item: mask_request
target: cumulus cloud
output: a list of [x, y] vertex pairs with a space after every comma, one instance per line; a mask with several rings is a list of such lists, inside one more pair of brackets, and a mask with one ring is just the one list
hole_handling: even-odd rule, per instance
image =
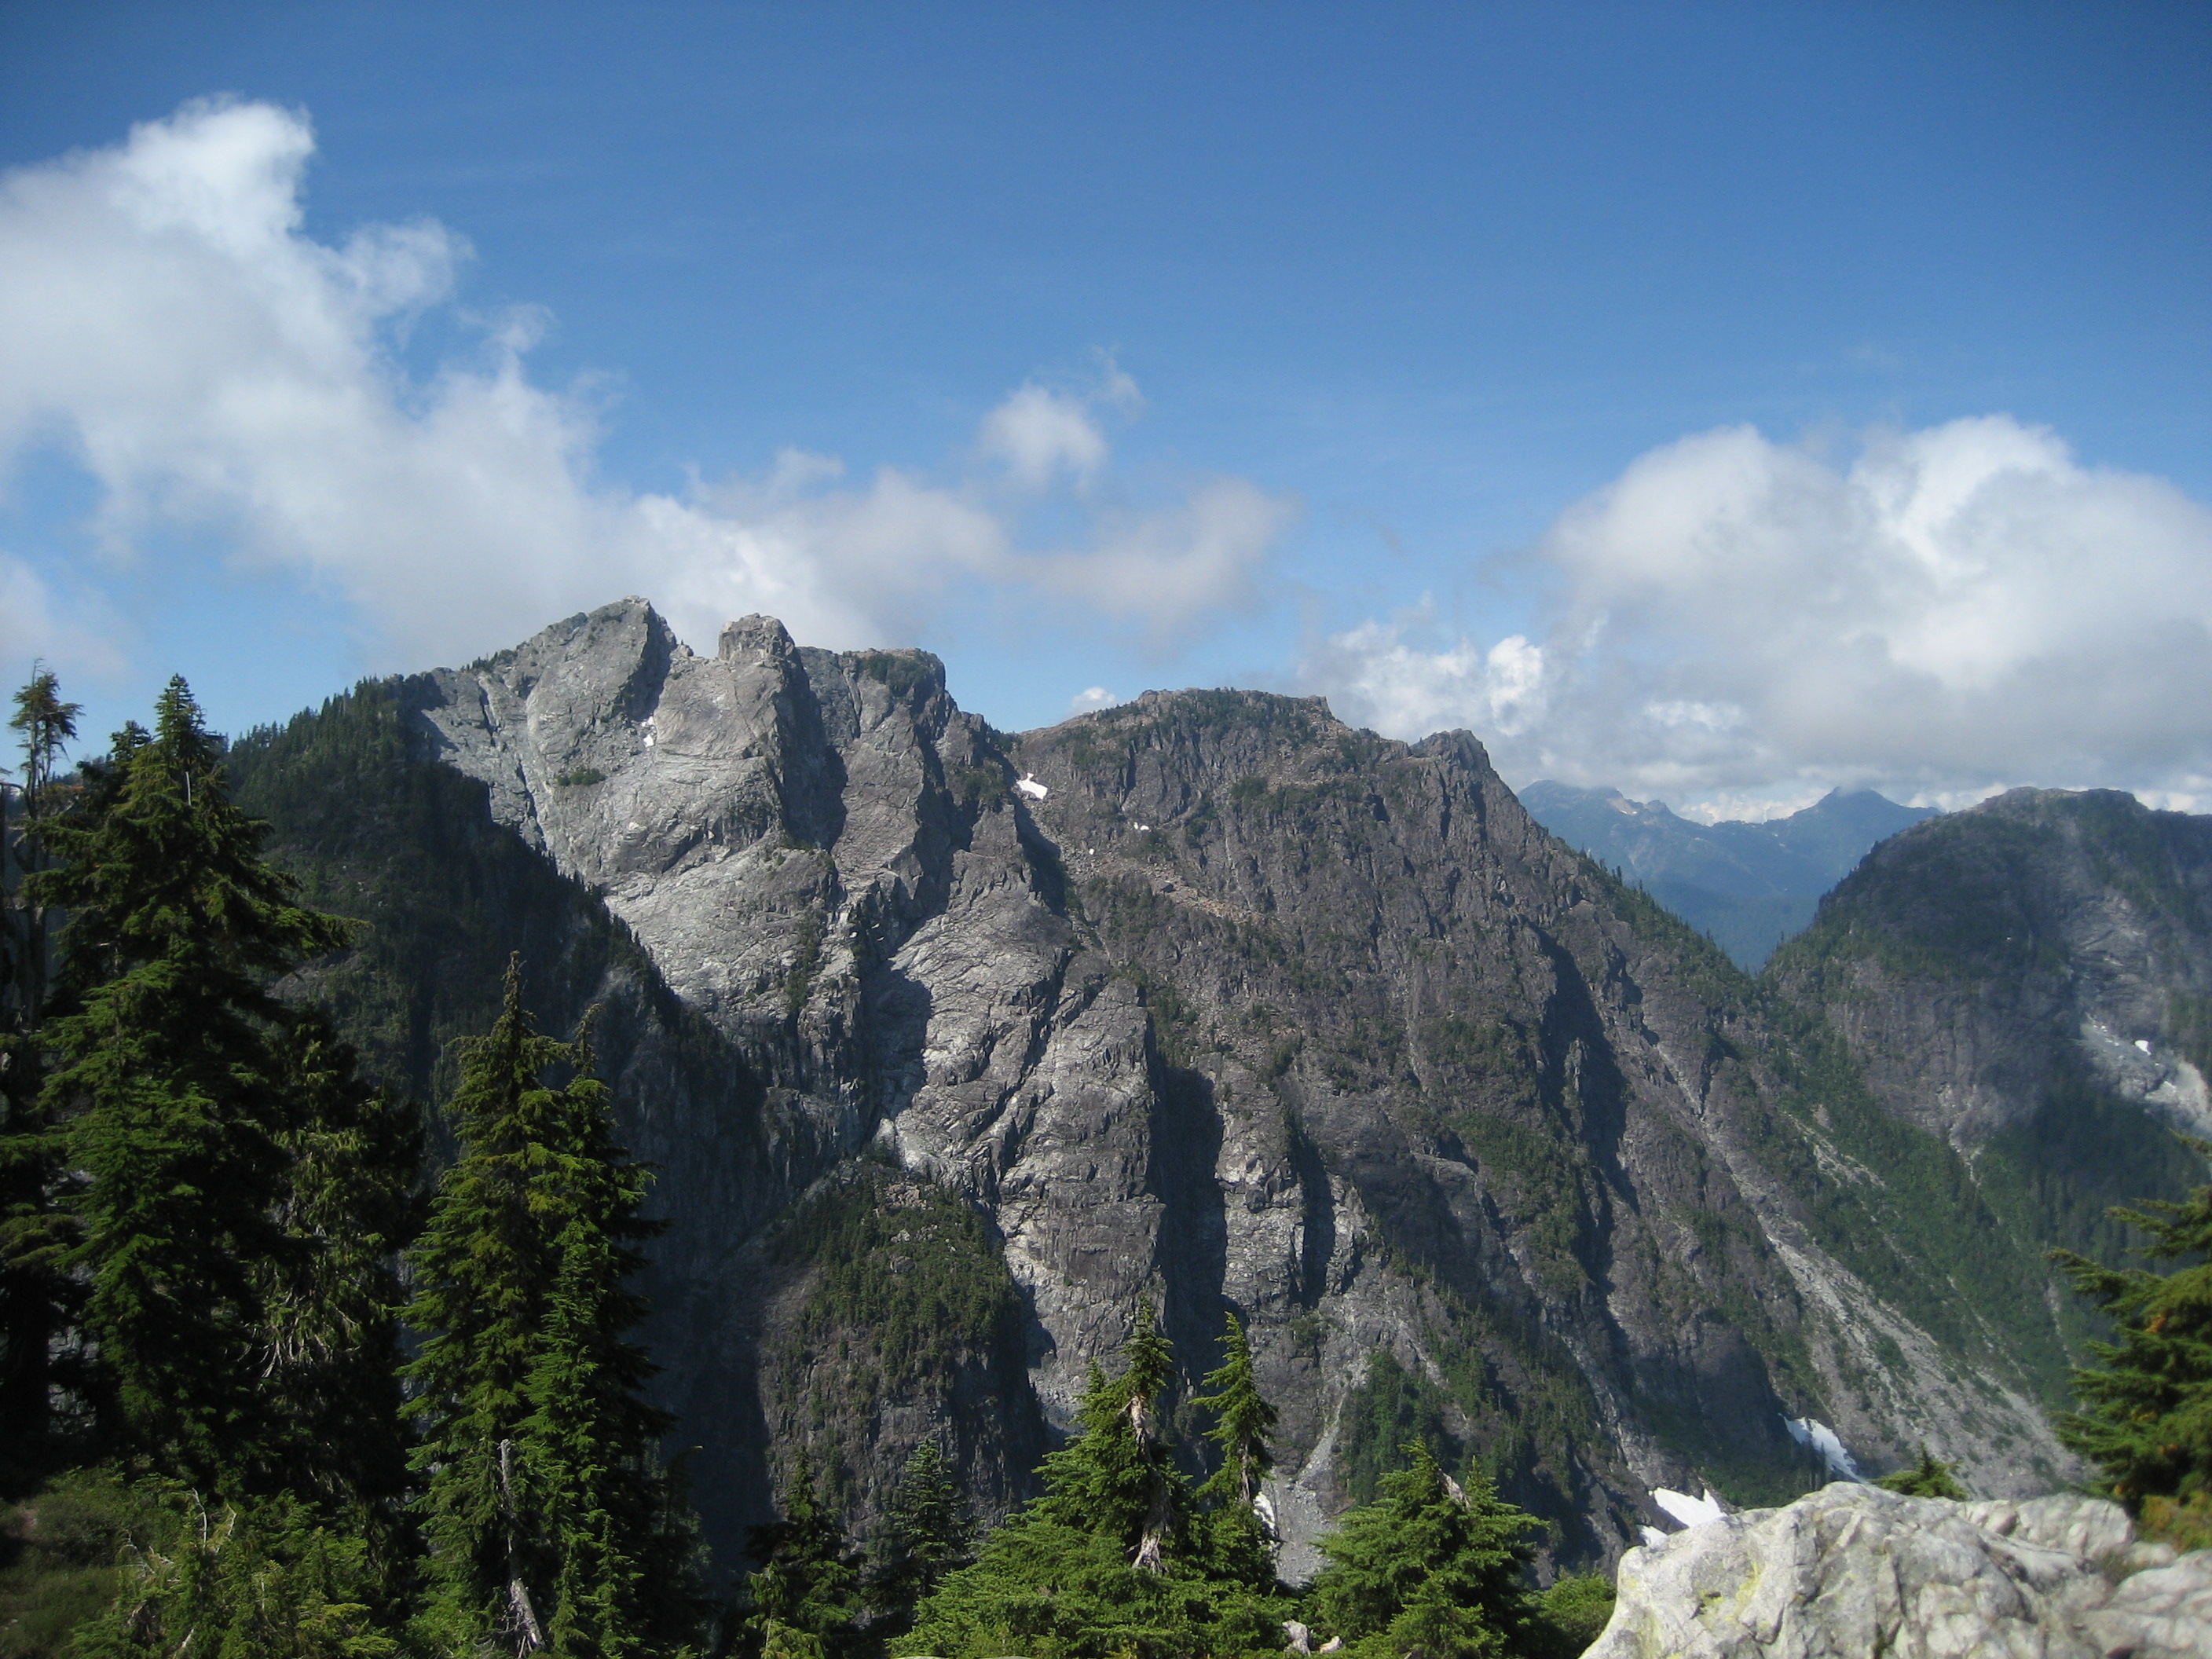
[[1994, 415], [1915, 431], [1870, 430], [1840, 459], [1738, 426], [1692, 435], [1641, 456], [1618, 478], [1562, 514], [1533, 550], [1555, 594], [1542, 641], [1434, 642], [1405, 623], [1368, 623], [1321, 642], [1306, 667], [1349, 714], [1406, 735], [1442, 723], [1465, 724], [1488, 737], [1511, 776], [1554, 775], [1678, 796], [1862, 781], [1953, 796], [2001, 782], [2120, 784], [2188, 800], [2212, 769], [2212, 512], [2160, 478], [2082, 465], [2052, 431]]
[[1093, 416], [1088, 399], [1030, 383], [1018, 389], [985, 418], [979, 434], [979, 446], [985, 455], [1003, 460], [1018, 483], [1032, 490], [1048, 488], [1065, 471], [1086, 486], [1107, 460], [1110, 447]]
[[1446, 726], [1473, 726], [1508, 737], [1520, 733], [1543, 712], [1545, 690], [1542, 648], [1516, 634], [1486, 649], [1465, 639], [1443, 650], [1425, 651], [1407, 642], [1408, 634], [1430, 631], [1426, 601], [1412, 617], [1388, 623], [1371, 621], [1322, 641], [1304, 666], [1307, 677], [1329, 687], [1342, 713], [1355, 714], [1362, 723], [1391, 733], [1425, 734]]
[[88, 619], [71, 615], [37, 570], [21, 558], [0, 552], [0, 660], [25, 663], [41, 659], [69, 667], [104, 673], [119, 671], [124, 665], [122, 655], [115, 647], [112, 619], [99, 613]]
[[[1208, 480], [1157, 511], [1109, 515], [1079, 499], [1111, 463], [1097, 410], [1136, 404], [1134, 383], [1108, 359], [1097, 385], [1078, 393], [1021, 386], [983, 420], [976, 448], [1000, 472], [939, 481], [891, 468], [854, 482], [835, 458], [787, 453], [762, 476], [701, 485], [682, 495], [633, 492], [593, 479], [599, 422], [586, 398], [533, 382], [526, 359], [543, 319], [520, 311], [485, 327], [469, 354], [411, 380], [392, 347], [413, 317], [453, 302], [467, 244], [436, 223], [369, 227], [332, 246], [304, 233], [301, 185], [314, 141], [304, 116], [263, 104], [208, 100], [134, 129], [125, 141], [0, 178], [0, 467], [44, 447], [60, 451], [95, 483], [97, 536], [111, 565], [83, 578], [87, 594], [178, 527], [212, 532], [237, 563], [304, 579], [346, 602], [392, 665], [459, 659], [517, 638], [558, 615], [631, 590], [653, 595], [695, 641], [745, 611], [777, 613], [803, 638], [831, 645], [910, 641], [948, 593], [977, 581], [1044, 604], [1099, 608], [1159, 641], [1249, 599], [1253, 578], [1291, 507], [1242, 480]], [[1032, 494], [1066, 487], [1079, 495], [1077, 545], [1025, 546], [995, 478], [1004, 474]], [[40, 650], [66, 609], [28, 566], [0, 575], [38, 602], [9, 606], [11, 648]]]
[[1156, 639], [1171, 637], [1201, 616], [1248, 607], [1258, 599], [1255, 580], [1265, 554], [1297, 514], [1293, 502], [1267, 494], [1245, 479], [1216, 478], [1198, 487], [1187, 502], [1167, 511], [1119, 517], [1104, 523], [1094, 552], [1041, 555], [1029, 561], [1037, 585], [1115, 617], [1139, 621]]
[[1071, 716], [1118, 705], [1125, 700], [1102, 686], [1093, 685], [1076, 693], [1069, 701], [1068, 712]]

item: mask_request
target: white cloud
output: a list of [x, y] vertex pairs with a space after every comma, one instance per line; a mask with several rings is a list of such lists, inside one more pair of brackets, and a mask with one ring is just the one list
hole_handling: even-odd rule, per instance
[[1088, 484], [1109, 458], [1109, 445], [1091, 414], [1088, 400], [1031, 383], [1018, 388], [986, 416], [978, 436], [983, 454], [1005, 461], [1016, 481], [1027, 489], [1042, 490], [1057, 481], [1063, 471], [1073, 475], [1079, 483]]
[[[391, 347], [415, 315], [451, 303], [466, 243], [435, 223], [369, 227], [333, 246], [304, 234], [300, 186], [314, 142], [304, 117], [265, 105], [204, 101], [134, 129], [126, 141], [0, 178], [0, 466], [13, 468], [40, 446], [58, 447], [95, 482], [99, 537], [115, 568], [82, 574], [91, 594], [176, 527], [213, 532], [237, 563], [309, 580], [347, 603], [392, 666], [460, 659], [517, 639], [556, 617], [629, 591], [652, 594], [688, 638], [710, 639], [723, 619], [756, 609], [780, 615], [801, 638], [831, 645], [910, 642], [950, 591], [977, 581], [1057, 604], [1093, 605], [1164, 641], [1249, 598], [1251, 574], [1290, 514], [1287, 505], [1238, 480], [1206, 481], [1160, 510], [1109, 518], [1078, 501], [1079, 546], [1028, 550], [986, 477], [939, 483], [889, 468], [855, 485], [835, 459], [787, 453], [763, 477], [701, 486], [684, 496], [634, 493], [592, 478], [599, 422], [584, 397], [535, 385], [524, 361], [543, 319], [520, 311], [485, 327], [473, 356], [410, 380]], [[985, 420], [978, 445], [1031, 490], [1092, 484], [1111, 461], [1094, 410], [1136, 405], [1135, 385], [1108, 358], [1095, 388], [1080, 395], [1022, 386]], [[58, 614], [46, 600], [10, 608], [10, 649], [46, 650]]]
[[1090, 490], [1110, 457], [1110, 446], [1096, 416], [1099, 409], [1111, 409], [1129, 418], [1141, 412], [1145, 402], [1133, 379], [1121, 368], [1111, 352], [1097, 352], [1097, 375], [1088, 385], [1049, 386], [1030, 380], [1011, 393], [985, 416], [977, 431], [977, 451], [984, 459], [1001, 462], [1016, 488], [1033, 494], [1048, 490], [1065, 479], [1080, 494]]
[[[1737, 427], [1693, 435], [1639, 457], [1618, 479], [1564, 512], [1534, 550], [1557, 591], [1547, 638], [1418, 649], [1401, 627], [1370, 623], [1324, 641], [1305, 670], [1351, 715], [1408, 736], [1433, 724], [1466, 724], [1486, 738], [1510, 776], [1555, 775], [1679, 798], [1810, 781], [1875, 782], [1937, 799], [2026, 777], [2054, 785], [2109, 784], [2188, 793], [2212, 763], [2212, 513], [2161, 479], [2082, 465], [2050, 430], [1993, 415], [1917, 431], [1869, 431], [1843, 463]], [[1491, 659], [1510, 644], [1518, 678], [1502, 676]]]
[[25, 665], [40, 659], [72, 676], [77, 672], [114, 673], [125, 666], [122, 654], [115, 647], [112, 619], [100, 614], [88, 619], [71, 616], [66, 605], [33, 567], [20, 558], [0, 552], [0, 660]]
[[[1680, 815], [1706, 824], [1729, 821], [1761, 823], [1788, 817], [1817, 803], [1827, 792], [1826, 786], [1785, 787], [1779, 791], [1716, 792], [1680, 808]], [[1958, 805], [1972, 805], [1972, 800], [1961, 800]]]
[[1321, 642], [1304, 665], [1304, 678], [1328, 689], [1340, 714], [1389, 733], [1416, 736], [1454, 726], [1474, 726], [1488, 733], [1515, 734], [1541, 716], [1546, 698], [1544, 649], [1516, 634], [1486, 649], [1464, 638], [1449, 649], [1426, 652], [1407, 640], [1433, 631], [1426, 598], [1421, 606], [1389, 623], [1371, 621]]
[[1118, 517], [1103, 522], [1094, 551], [1036, 556], [1024, 562], [1039, 586], [1115, 617], [1140, 622], [1157, 643], [1170, 640], [1210, 614], [1252, 606], [1259, 598], [1255, 579], [1268, 550], [1297, 516], [1296, 504], [1285, 498], [1269, 495], [1245, 479], [1218, 477], [1196, 488], [1188, 501], [1170, 510]]
[[1101, 686], [1094, 685], [1078, 692], [1069, 700], [1068, 711], [1071, 716], [1117, 705], [1126, 700]]

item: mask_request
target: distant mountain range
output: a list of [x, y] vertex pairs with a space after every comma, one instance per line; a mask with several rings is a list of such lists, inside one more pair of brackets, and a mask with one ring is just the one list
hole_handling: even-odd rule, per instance
[[1587, 789], [1546, 780], [1518, 792], [1522, 805], [1547, 828], [1590, 856], [1617, 870], [1717, 942], [1738, 965], [1755, 973], [1782, 941], [1810, 924], [1820, 897], [1851, 871], [1875, 844], [1936, 812], [1896, 804], [1872, 790], [1832, 791], [1816, 804], [1784, 818], [1765, 822], [1726, 821], [1708, 825], [1684, 819], [1662, 803], [1633, 801], [1616, 789]]

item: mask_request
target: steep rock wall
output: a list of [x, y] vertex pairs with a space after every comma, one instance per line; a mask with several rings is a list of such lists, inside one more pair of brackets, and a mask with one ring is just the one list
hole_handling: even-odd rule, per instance
[[[1344, 728], [1317, 702], [1235, 693], [1172, 693], [1014, 739], [956, 708], [925, 653], [804, 650], [768, 618], [732, 623], [711, 658], [689, 653], [641, 600], [561, 623], [512, 653], [392, 687], [418, 764], [465, 782], [499, 845], [529, 848], [635, 952], [629, 1000], [651, 1011], [615, 1069], [634, 1145], [664, 1167], [653, 1340], [719, 1546], [766, 1514], [773, 1459], [812, 1444], [865, 1519], [916, 1440], [945, 1431], [988, 1513], [1016, 1498], [1051, 1422], [1065, 1424], [1088, 1364], [1120, 1345], [1140, 1296], [1156, 1297], [1188, 1372], [1206, 1368], [1224, 1310], [1244, 1316], [1285, 1425], [1277, 1499], [1295, 1571], [1321, 1527], [1418, 1431], [1497, 1465], [1511, 1495], [1553, 1520], [1564, 1555], [1611, 1557], [1649, 1520], [1647, 1487], [1710, 1480], [1742, 1502], [1789, 1497], [1819, 1478], [1783, 1418], [1829, 1420], [1877, 1468], [1924, 1440], [1995, 1493], [2039, 1487], [2063, 1462], [2033, 1407], [1960, 1337], [1907, 1316], [1859, 1258], [1895, 1196], [1823, 1140], [1820, 1100], [1752, 988], [1715, 951], [1534, 824], [1465, 733], [1405, 746]], [[892, 1327], [943, 1333], [926, 1351], [891, 1350]]]

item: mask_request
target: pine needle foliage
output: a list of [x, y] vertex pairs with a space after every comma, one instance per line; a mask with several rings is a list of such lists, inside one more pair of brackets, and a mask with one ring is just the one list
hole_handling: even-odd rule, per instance
[[1124, 1369], [1110, 1380], [1094, 1362], [1078, 1413], [1083, 1432], [1064, 1448], [1048, 1455], [1040, 1469], [1048, 1491], [1033, 1506], [1042, 1517], [1114, 1539], [1138, 1566], [1156, 1568], [1164, 1551], [1180, 1546], [1189, 1508], [1188, 1490], [1160, 1437], [1161, 1397], [1173, 1375], [1172, 1355], [1150, 1301], [1141, 1304], [1124, 1352]]
[[82, 1286], [66, 1265], [71, 1235], [59, 1198], [67, 1158], [43, 1098], [46, 1056], [40, 1030], [48, 1010], [52, 921], [33, 879], [52, 862], [45, 829], [75, 793], [58, 775], [62, 756], [76, 736], [80, 705], [62, 700], [55, 675], [41, 667], [16, 695], [10, 727], [21, 734], [22, 784], [14, 790], [0, 788], [0, 1419], [15, 1431], [0, 1442], [0, 1491], [21, 1492], [70, 1455], [67, 1434], [56, 1434], [56, 1398], [81, 1401], [84, 1380], [77, 1353], [58, 1348], [57, 1339], [76, 1328]]
[[[83, 1653], [209, 1651], [238, 1657], [390, 1651], [410, 1557], [398, 1421], [396, 1252], [406, 1240], [419, 1149], [409, 1112], [358, 1082], [353, 1055], [319, 1015], [291, 1008], [273, 993], [285, 975], [347, 942], [350, 925], [299, 903], [296, 885], [262, 856], [266, 830], [230, 799], [222, 738], [207, 731], [187, 685], [173, 679], [160, 698], [153, 732], [130, 726], [64, 789], [52, 776], [53, 750], [73, 714], [46, 684], [29, 714], [40, 793], [33, 868], [24, 884], [31, 908], [65, 908], [62, 964], [34, 1041], [47, 1065], [27, 1134], [6, 1137], [12, 1200], [4, 1229], [12, 1291], [25, 1267], [46, 1274], [48, 1332], [70, 1334], [46, 1381], [91, 1402], [100, 1432], [70, 1446], [49, 1434], [46, 1465], [93, 1456], [112, 1459], [114, 1501], [133, 1515], [122, 1601], [79, 1636]], [[79, 1473], [30, 1496], [33, 1510], [88, 1490]]]
[[1937, 1459], [1924, 1445], [1917, 1449], [1915, 1463], [1878, 1480], [1874, 1484], [1881, 1489], [1908, 1496], [1962, 1501], [1969, 1495], [1956, 1478], [1957, 1465]]
[[11, 791], [0, 790], [0, 1419], [14, 1426], [0, 1446], [0, 1494], [17, 1490], [44, 1458], [50, 1415], [52, 1337], [63, 1327], [68, 1281], [60, 1271], [52, 1193], [61, 1170], [41, 1106], [42, 1056], [35, 1035], [43, 1005], [44, 939], [33, 908], [21, 900], [23, 877], [36, 860], [36, 843]]
[[1203, 1394], [1192, 1403], [1215, 1418], [1206, 1435], [1220, 1449], [1222, 1464], [1200, 1490], [1199, 1498], [1211, 1506], [1206, 1511], [1206, 1541], [1215, 1572], [1267, 1590], [1274, 1583], [1273, 1533], [1255, 1508], [1273, 1459], [1268, 1443], [1279, 1415], [1259, 1389], [1249, 1345], [1241, 1322], [1231, 1313], [1221, 1340], [1223, 1363], [1202, 1379]]
[[411, 1256], [417, 1293], [406, 1316], [424, 1340], [404, 1373], [414, 1394], [404, 1409], [420, 1431], [413, 1461], [427, 1483], [417, 1506], [428, 1549], [424, 1634], [439, 1650], [469, 1654], [488, 1641], [562, 1656], [623, 1656], [672, 1652], [696, 1634], [701, 1613], [687, 1510], [656, 1449], [671, 1420], [639, 1395], [655, 1368], [626, 1335], [647, 1309], [626, 1282], [644, 1263], [637, 1243], [659, 1229], [639, 1216], [648, 1177], [614, 1142], [607, 1089], [592, 1077], [589, 1045], [541, 1036], [520, 1006], [520, 963], [510, 963], [501, 1015], [489, 1035], [465, 1044], [459, 1086], [450, 1109], [460, 1157], [441, 1182], [428, 1223]]
[[0, 870], [6, 872], [9, 896], [22, 901], [8, 905], [0, 921], [0, 1010], [7, 1015], [4, 1025], [18, 1034], [35, 1029], [44, 1008], [47, 964], [47, 921], [45, 908], [21, 893], [21, 876], [40, 867], [44, 861], [43, 830], [55, 806], [58, 768], [68, 744], [75, 739], [81, 705], [62, 700], [56, 675], [40, 666], [15, 696], [9, 727], [21, 734], [24, 779], [19, 789], [0, 793], [8, 797], [8, 813], [0, 819]]
[[318, 1502], [326, 1513], [345, 1512], [388, 1564], [404, 1550], [410, 1476], [401, 1420], [399, 1316], [408, 1299], [397, 1266], [419, 1222], [416, 1193], [424, 1139], [416, 1110], [360, 1080], [356, 1054], [320, 1011], [301, 1013], [272, 1044], [277, 1074], [289, 1110], [277, 1136], [287, 1169], [275, 1217], [288, 1248], [261, 1267], [259, 1291], [269, 1382], [282, 1403], [285, 1431], [276, 1465], [276, 1485]]
[[975, 1528], [965, 1498], [939, 1443], [933, 1439], [922, 1441], [908, 1456], [889, 1504], [884, 1525], [874, 1542], [877, 1563], [870, 1587], [870, 1599], [892, 1629], [903, 1630], [910, 1624], [914, 1608], [949, 1573], [969, 1564], [973, 1558]]
[[403, 1651], [386, 1615], [390, 1582], [365, 1539], [349, 1529], [329, 1526], [289, 1496], [211, 1508], [183, 1487], [148, 1481], [136, 1493], [141, 1523], [124, 1549], [123, 1589], [112, 1607], [76, 1633], [76, 1659], [137, 1659], [205, 1653], [224, 1659], [389, 1659]]
[[1161, 1400], [1173, 1375], [1172, 1353], [1148, 1303], [1140, 1307], [1118, 1376], [1093, 1365], [1079, 1411], [1081, 1433], [1040, 1465], [1045, 1492], [988, 1537], [974, 1565], [950, 1574], [917, 1610], [914, 1630], [892, 1651], [977, 1659], [1015, 1652], [1053, 1656], [1054, 1659], [1165, 1659], [1279, 1652], [1289, 1604], [1272, 1583], [1255, 1589], [1249, 1574], [1224, 1573], [1212, 1556], [1209, 1513], [1194, 1514], [1194, 1499], [1160, 1434]]
[[[2078, 1293], [2095, 1303], [2114, 1326], [2114, 1340], [2088, 1345], [2100, 1367], [2077, 1370], [2072, 1381], [2081, 1410], [2053, 1419], [2061, 1441], [2099, 1467], [2106, 1492], [2135, 1510], [2148, 1498], [2212, 1499], [2212, 1185], [2197, 1188], [2184, 1203], [2156, 1202], [2112, 1212], [2150, 1237], [2135, 1253], [2149, 1261], [2182, 1264], [2162, 1274], [2145, 1267], [2113, 1269], [2069, 1251], [2052, 1254]], [[2212, 1142], [2190, 1139], [2197, 1152], [2212, 1154]]]
[[1432, 1659], [1481, 1659], [1539, 1650], [1547, 1638], [1525, 1576], [1533, 1553], [1526, 1539], [1540, 1523], [1499, 1498], [1487, 1476], [1472, 1472], [1465, 1490], [1446, 1475], [1424, 1443], [1407, 1446], [1412, 1466], [1383, 1477], [1382, 1498], [1352, 1512], [1320, 1545], [1328, 1562], [1310, 1586], [1309, 1605], [1318, 1625], [1341, 1639], [1355, 1659], [1394, 1659], [1415, 1650]]
[[268, 988], [277, 976], [346, 941], [347, 925], [295, 903], [294, 884], [260, 857], [264, 827], [235, 808], [224, 788], [221, 748], [181, 678], [162, 692], [152, 734], [126, 728], [108, 760], [103, 787], [41, 830], [58, 865], [31, 879], [34, 899], [70, 909], [58, 1011], [42, 1034], [55, 1059], [40, 1100], [77, 1183], [68, 1201], [81, 1234], [65, 1264], [85, 1279], [82, 1334], [99, 1355], [112, 1429], [124, 1449], [153, 1470], [238, 1492], [264, 1483], [283, 1435], [269, 1389], [261, 1269], [291, 1250], [276, 1213], [289, 1170], [284, 1138], [295, 1117], [270, 1041], [291, 1018]]
[[1560, 1577], [1543, 1592], [1540, 1603], [1540, 1619], [1550, 1640], [1538, 1639], [1529, 1644], [1529, 1652], [1540, 1659], [1577, 1659], [1596, 1641], [1609, 1622], [1617, 1601], [1616, 1582], [1610, 1573], [1595, 1571]]
[[858, 1645], [861, 1556], [833, 1513], [822, 1502], [811, 1460], [802, 1451], [784, 1496], [781, 1519], [750, 1529], [747, 1552], [758, 1565], [745, 1585], [753, 1609], [750, 1628], [763, 1656], [797, 1659], [852, 1653]]
[[1241, 1322], [1231, 1313], [1222, 1338], [1223, 1364], [1203, 1378], [1201, 1386], [1208, 1391], [1193, 1402], [1215, 1417], [1214, 1425], [1206, 1434], [1221, 1449], [1224, 1462], [1215, 1479], [1221, 1491], [1248, 1504], [1257, 1493], [1273, 1460], [1267, 1441], [1277, 1425], [1278, 1413], [1259, 1391], [1249, 1342]]

